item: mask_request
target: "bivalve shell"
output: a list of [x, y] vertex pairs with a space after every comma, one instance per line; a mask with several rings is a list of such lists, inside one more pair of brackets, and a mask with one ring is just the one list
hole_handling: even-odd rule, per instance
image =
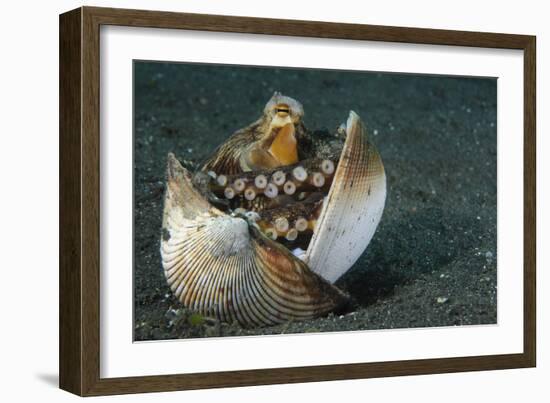
[[205, 198], [194, 188], [190, 174], [171, 153], [168, 158], [167, 180], [161, 247], [162, 264], [169, 285], [176, 296], [185, 306], [206, 316], [212, 316], [226, 322], [237, 322], [244, 326], [268, 325], [286, 322], [290, 320], [313, 318], [335, 310], [347, 303], [347, 296], [311, 270], [303, 261], [297, 258], [285, 247], [262, 234], [252, 222], [240, 217], [233, 217], [211, 206]]
[[308, 247], [305, 259], [311, 269], [327, 280], [333, 283], [352, 266], [364, 251], [371, 240], [382, 216], [386, 195], [386, 176], [380, 156], [373, 144], [368, 141], [366, 131], [358, 115], [351, 110], [346, 126], [346, 139], [330, 190], [317, 223], [317, 228]]

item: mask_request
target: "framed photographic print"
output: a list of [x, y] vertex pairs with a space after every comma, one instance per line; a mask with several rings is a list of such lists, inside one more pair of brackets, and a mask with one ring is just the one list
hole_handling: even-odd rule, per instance
[[535, 38], [531, 36], [83, 7], [60, 16], [60, 388], [82, 396], [528, 367], [535, 366]]

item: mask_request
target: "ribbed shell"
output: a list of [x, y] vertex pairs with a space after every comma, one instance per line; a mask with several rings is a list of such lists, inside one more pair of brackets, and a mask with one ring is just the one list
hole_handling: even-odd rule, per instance
[[311, 270], [284, 247], [269, 239], [244, 219], [230, 216], [211, 206], [192, 185], [191, 176], [172, 155], [168, 157], [168, 182], [165, 200], [161, 246], [162, 263], [168, 283], [176, 296], [185, 306], [206, 316], [212, 316], [226, 322], [237, 322], [244, 326], [268, 325], [312, 318], [331, 312], [347, 302], [345, 295]]
[[358, 115], [351, 110], [346, 126], [346, 139], [330, 190], [317, 223], [317, 227], [307, 250], [305, 261], [312, 270], [330, 282], [333, 283], [352, 266], [364, 251], [372, 238], [381, 218], [386, 198], [386, 180], [384, 168], [379, 154], [374, 146], [368, 141], [365, 129]]

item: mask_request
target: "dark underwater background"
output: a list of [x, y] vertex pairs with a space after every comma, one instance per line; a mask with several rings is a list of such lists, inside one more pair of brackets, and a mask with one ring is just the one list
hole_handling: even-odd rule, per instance
[[[134, 339], [142, 340], [422, 327], [494, 324], [497, 319], [497, 195], [496, 191], [497, 169], [497, 78], [454, 77], [388, 73], [232, 66], [134, 61]], [[305, 111], [304, 122], [308, 128], [335, 130], [352, 109], [360, 115], [384, 162], [388, 188], [385, 212], [374, 237], [361, 259], [335, 284], [352, 297], [350, 312], [302, 322], [291, 322], [271, 327], [244, 329], [235, 324], [224, 324], [188, 311], [173, 297], [164, 277], [159, 253], [166, 156], [173, 151], [179, 159], [200, 162], [232, 133], [257, 119], [275, 90], [301, 101]]]

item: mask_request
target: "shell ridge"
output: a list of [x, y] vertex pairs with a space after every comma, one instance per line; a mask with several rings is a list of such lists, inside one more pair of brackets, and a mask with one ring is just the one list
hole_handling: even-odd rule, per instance
[[273, 317], [277, 310], [271, 305], [261, 287], [258, 283], [257, 274], [258, 276], [257, 270], [254, 270], [254, 266], [250, 263], [247, 267], [247, 276], [249, 280], [250, 289], [259, 305], [258, 309], [262, 311], [262, 313], [264, 320], [264, 324], [271, 324], [275, 323]]

